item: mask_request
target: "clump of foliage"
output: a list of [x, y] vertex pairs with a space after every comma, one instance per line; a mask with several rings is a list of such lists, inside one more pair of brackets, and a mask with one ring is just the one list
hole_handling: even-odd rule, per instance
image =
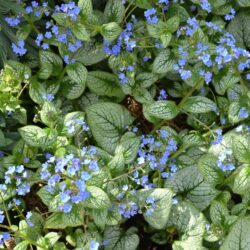
[[250, 218], [249, 214], [250, 196], [250, 129], [249, 125], [250, 107], [250, 0], [114, 0], [42, 1], [8, 1], [0, 1], [0, 57], [3, 64], [0, 77], [0, 249], [45, 249], [62, 250], [66, 249], [115, 250], [153, 249], [196, 250], [207, 249], [236, 250], [249, 249]]

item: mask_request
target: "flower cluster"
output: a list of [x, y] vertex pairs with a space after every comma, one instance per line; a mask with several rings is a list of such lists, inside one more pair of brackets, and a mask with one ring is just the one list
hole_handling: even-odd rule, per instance
[[[58, 193], [59, 199], [59, 203], [58, 208], [66, 213], [70, 212], [72, 208], [73, 204], [77, 204], [84, 201], [90, 197], [90, 193], [86, 190], [86, 182], [91, 179], [93, 173], [99, 170], [103, 163], [98, 161], [98, 155], [95, 147], [86, 147], [81, 150], [81, 157], [76, 157], [72, 154], [67, 155], [63, 158], [57, 158], [54, 156], [48, 155], [48, 160], [42, 164], [42, 168], [40, 174], [41, 180], [47, 181], [48, 185], [48, 191], [54, 194]], [[71, 181], [69, 182], [65, 181], [65, 177], [68, 177]]]
[[30, 181], [31, 181], [28, 173], [25, 169], [23, 165], [18, 165], [16, 166], [9, 166], [4, 176], [4, 184], [0, 184], [0, 190], [1, 192], [5, 192], [10, 189], [14, 188], [17, 193], [19, 196], [23, 196], [30, 192]]

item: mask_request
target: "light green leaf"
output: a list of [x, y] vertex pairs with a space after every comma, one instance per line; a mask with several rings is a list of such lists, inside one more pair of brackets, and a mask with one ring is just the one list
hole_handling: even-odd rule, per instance
[[152, 0], [129, 0], [130, 3], [134, 4], [138, 7], [144, 9], [148, 9], [152, 8], [153, 5]]
[[240, 76], [236, 74], [230, 70], [227, 69], [227, 70], [226, 74], [222, 76], [222, 78], [218, 81], [214, 80], [213, 83], [214, 86], [216, 91], [219, 95], [224, 95], [227, 90], [231, 87], [233, 86], [240, 81]]
[[107, 241], [108, 239], [108, 245], [103, 249], [108, 250], [136, 250], [138, 245], [139, 245], [139, 238], [137, 234], [136, 235], [137, 229], [133, 227], [124, 232], [123, 230], [118, 227], [107, 227], [104, 232], [104, 237]]
[[30, 243], [28, 243], [30, 242], [25, 240], [21, 242], [16, 245], [13, 250], [26, 250]]
[[173, 101], [166, 101], [160, 100], [162, 101], [156, 101], [153, 103], [149, 105], [148, 110], [149, 115], [157, 118], [166, 120], [170, 120], [174, 118], [178, 115], [179, 111], [177, 107]]
[[164, 48], [168, 48], [167, 47], [169, 44], [172, 38], [172, 37], [171, 33], [166, 33], [160, 36], [160, 37], [162, 44]]
[[242, 167], [238, 173], [237, 174], [234, 181], [233, 190], [235, 193], [242, 194], [242, 195], [248, 191], [250, 187], [250, 166], [242, 166]]
[[43, 129], [37, 126], [31, 125], [26, 126], [21, 128], [19, 128], [19, 132], [24, 141], [31, 146], [37, 147], [41, 147], [46, 148], [52, 145], [55, 141], [57, 135], [55, 131], [53, 130], [47, 129]]
[[235, 136], [232, 138], [233, 146], [233, 150], [234, 156], [239, 162], [244, 163], [249, 163], [250, 165], [250, 139], [249, 137]]
[[174, 17], [170, 17], [166, 22], [166, 26], [169, 33], [170, 32], [172, 33], [178, 30], [180, 23], [180, 18], [177, 16], [172, 16]]
[[249, 250], [250, 248], [250, 240], [249, 236], [250, 226], [250, 218], [248, 217], [242, 217], [244, 218], [239, 218], [235, 224], [233, 226], [230, 232], [226, 238], [223, 244], [220, 249], [223, 250]]
[[240, 7], [250, 7], [250, 0], [237, 0], [238, 3]]
[[121, 32], [122, 30], [120, 26], [115, 22], [109, 22], [111, 23], [103, 24], [101, 28], [101, 33], [107, 41], [111, 42], [112, 41], [116, 39]]
[[147, 88], [154, 84], [158, 79], [158, 78], [155, 74], [147, 72], [141, 72], [143, 73], [139, 73], [136, 77], [136, 85], [137, 83], [140, 87], [144, 88]]
[[85, 202], [85, 206], [89, 208], [96, 209], [106, 209], [111, 207], [111, 203], [109, 198], [107, 194], [100, 188], [93, 186], [89, 186], [88, 185], [87, 190], [90, 194], [90, 198], [88, 198]]
[[174, 60], [170, 58], [170, 50], [166, 49], [160, 53], [159, 54], [155, 59], [153, 63], [153, 72], [156, 73], [160, 74], [164, 74], [168, 72], [173, 70], [173, 66], [175, 62]]
[[183, 105], [182, 108], [186, 111], [191, 113], [195, 113], [197, 114], [202, 113], [206, 113], [212, 111], [216, 105], [213, 101], [205, 97], [201, 96], [192, 96], [194, 97], [189, 97]]
[[32, 125], [28, 125], [28, 126], [23, 127], [19, 129], [19, 132], [21, 136], [27, 144], [28, 144], [35, 147], [39, 147], [40, 145], [40, 139], [44, 134], [43, 129], [37, 126]]
[[114, 22], [121, 23], [123, 20], [125, 12], [125, 8], [122, 2], [122, 0], [108, 0], [108, 1], [105, 7], [104, 14], [105, 17], [108, 22]]
[[217, 163], [218, 159], [217, 157], [211, 154], [207, 154], [205, 155], [199, 159], [198, 163], [198, 167], [200, 172], [204, 178], [207, 182], [213, 184], [211, 185], [216, 185], [222, 183], [224, 176], [222, 170], [219, 168]]
[[39, 53], [39, 58], [40, 66], [39, 77], [43, 79], [48, 79], [51, 75], [55, 75], [56, 76], [60, 74], [62, 69], [62, 59], [56, 54], [52, 52], [48, 51], [40, 50]]
[[202, 249], [202, 243], [203, 237], [205, 230], [206, 221], [202, 213], [191, 204], [188, 202], [179, 202], [178, 204], [173, 206], [169, 218], [169, 225], [172, 225], [177, 228], [180, 236], [180, 241], [175, 241], [173, 245], [173, 249], [180, 250], [193, 249], [198, 250]]
[[93, 11], [93, 7], [92, 0], [79, 0], [78, 3], [79, 8], [80, 6], [81, 12], [82, 14], [88, 17], [89, 16], [91, 15]]
[[212, 185], [204, 181], [203, 177], [202, 176], [199, 172], [197, 168], [193, 166], [189, 166], [191, 167], [186, 167], [176, 172], [175, 176], [165, 182], [165, 187], [169, 188], [173, 188], [175, 192], [182, 195], [188, 200], [192, 202], [194, 206], [201, 210], [204, 210], [216, 196], [218, 192]]
[[134, 160], [137, 155], [138, 148], [140, 144], [140, 138], [133, 133], [129, 132], [128, 132], [122, 136], [121, 141], [115, 151], [115, 155], [120, 153], [123, 155], [124, 163], [128, 164], [134, 161]]
[[85, 89], [86, 85], [86, 82], [78, 82], [78, 83], [72, 80], [69, 77], [65, 76], [62, 82], [61, 88], [62, 92], [65, 96], [67, 99], [72, 100], [79, 98], [83, 93]]
[[82, 24], [78, 22], [77, 24], [76, 22], [72, 28], [72, 31], [76, 37], [78, 39], [82, 41], [89, 42], [90, 40], [90, 36], [85, 26], [85, 25]]
[[42, 107], [42, 110], [40, 112], [40, 116], [43, 123], [52, 128], [57, 122], [58, 116], [58, 111], [55, 106], [52, 102], [45, 102]]
[[98, 103], [87, 107], [86, 111], [88, 123], [94, 137], [99, 145], [105, 150], [110, 153], [113, 153], [115, 149], [118, 144], [123, 131], [124, 131], [126, 126], [131, 124], [134, 121], [130, 114], [126, 109], [119, 105], [114, 103], [106, 103]]
[[240, 114], [240, 109], [242, 108], [241, 103], [240, 105], [239, 101], [235, 101], [231, 103], [229, 107], [228, 114], [229, 121], [232, 123], [236, 123], [242, 120], [244, 120], [244, 119], [240, 117], [239, 112]]
[[78, 83], [84, 85], [87, 79], [87, 68], [86, 70], [85, 66], [78, 62], [75, 62], [77, 63], [67, 65], [66, 67], [66, 71], [70, 79], [76, 83]]
[[91, 91], [98, 95], [112, 96], [123, 97], [124, 95], [121, 88], [117, 77], [113, 74], [101, 71], [92, 71], [88, 73], [87, 82], [88, 87]]
[[228, 30], [235, 38], [238, 46], [245, 48], [250, 48], [250, 26], [249, 28], [250, 16], [249, 11], [240, 11], [242, 12], [238, 12], [235, 18], [230, 22], [228, 26]]
[[48, 229], [63, 229], [67, 227], [77, 227], [83, 224], [83, 215], [84, 215], [83, 211], [76, 206], [73, 206], [72, 210], [68, 213], [60, 212], [56, 212], [49, 216], [46, 221], [44, 227]]
[[221, 202], [217, 201], [213, 201], [211, 204], [210, 211], [210, 217], [213, 223], [217, 225], [224, 225], [225, 221], [226, 223], [226, 219], [229, 215], [229, 212], [225, 204]]
[[75, 52], [74, 57], [76, 60], [82, 63], [87, 66], [95, 64], [103, 60], [107, 57], [107, 55], [103, 50], [103, 44], [98, 42], [94, 40], [90, 41], [92, 42], [85, 42], [82, 47]]
[[142, 205], [140, 206], [145, 206], [147, 202], [145, 202], [148, 197], [154, 197], [155, 199], [155, 207], [153, 212], [151, 215], [147, 215], [146, 212], [143, 213], [145, 220], [153, 227], [157, 229], [163, 229], [166, 227], [169, 216], [170, 211], [172, 204], [172, 198], [173, 194], [172, 191], [166, 188], [158, 188], [154, 189], [142, 189], [137, 191], [138, 204]]
[[107, 221], [108, 210], [106, 209], [91, 209], [90, 212], [93, 218], [96, 225], [101, 228], [104, 229], [105, 225]]

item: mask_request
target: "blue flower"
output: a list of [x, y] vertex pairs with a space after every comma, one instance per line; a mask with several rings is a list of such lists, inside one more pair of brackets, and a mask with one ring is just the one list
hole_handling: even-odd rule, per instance
[[26, 54], [27, 50], [24, 48], [25, 44], [26, 43], [22, 40], [20, 40], [16, 43], [18, 44], [14, 43], [12, 43], [12, 48], [14, 53], [17, 55], [24, 56], [22, 55]]
[[213, 146], [214, 145], [219, 144], [222, 140], [223, 139], [222, 132], [223, 132], [222, 129], [220, 129], [220, 128], [216, 130], [216, 135], [217, 135], [216, 139], [212, 141]]
[[100, 245], [99, 243], [95, 241], [91, 241], [89, 247], [90, 245], [90, 250], [98, 250]]
[[245, 119], [249, 117], [249, 113], [245, 107], [242, 107], [239, 112], [239, 116], [240, 118]]
[[128, 82], [128, 78], [127, 78], [125, 73], [119, 73], [119, 75], [118, 76], [121, 83], [122, 84], [127, 84]]
[[211, 11], [211, 6], [209, 2], [207, 1], [209, 0], [201, 0], [201, 5], [202, 9], [208, 12], [209, 14]]
[[5, 218], [4, 211], [2, 210], [0, 210], [0, 224], [3, 223], [3, 222]]
[[5, 20], [8, 24], [10, 27], [14, 27], [18, 25], [20, 22], [19, 18], [18, 17], [14, 18], [10, 17], [6, 17]]
[[33, 215], [31, 211], [29, 211], [28, 213], [27, 211], [26, 217], [26, 221], [30, 227], [33, 227], [35, 225], [31, 222], [30, 218], [31, 220], [32, 215]]
[[146, 17], [147, 22], [151, 24], [155, 24], [158, 23], [159, 19], [158, 18], [155, 14], [157, 13], [156, 9], [152, 8], [150, 9], [149, 9], [144, 12], [144, 16]]
[[62, 209], [64, 213], [69, 213], [72, 209], [72, 205], [68, 203], [64, 204]]
[[233, 7], [229, 13], [225, 15], [224, 19], [227, 21], [229, 21], [233, 19], [234, 19], [236, 12], [234, 8]]
[[157, 99], [160, 100], [166, 100], [168, 96], [165, 90], [163, 89], [161, 89], [159, 93], [159, 95]]

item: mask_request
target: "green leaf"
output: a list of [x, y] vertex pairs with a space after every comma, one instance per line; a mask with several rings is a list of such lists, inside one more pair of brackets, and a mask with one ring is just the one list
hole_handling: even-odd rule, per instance
[[134, 4], [138, 7], [144, 9], [149, 9], [153, 7], [153, 5], [152, 0], [129, 0], [130, 3]]
[[167, 47], [169, 44], [172, 38], [172, 37], [171, 33], [166, 33], [160, 36], [160, 37], [162, 44], [164, 48], [168, 48]]
[[87, 190], [90, 194], [90, 198], [85, 201], [85, 206], [89, 208], [96, 209], [106, 209], [111, 207], [111, 203], [109, 198], [107, 194], [100, 188], [93, 186], [89, 186], [88, 185]]
[[142, 103], [152, 103], [154, 101], [153, 97], [149, 91], [145, 88], [142, 88], [138, 86], [136, 86], [132, 91], [132, 95], [137, 102]]
[[18, 120], [19, 123], [23, 125], [26, 125], [27, 123], [27, 112], [25, 108], [21, 107], [18, 109], [16, 109], [12, 116], [14, 119]]
[[229, 212], [225, 204], [221, 202], [217, 201], [213, 201], [211, 204], [210, 211], [210, 217], [213, 223], [217, 225], [225, 225], [226, 219], [229, 215]]
[[63, 80], [60, 88], [62, 92], [65, 96], [67, 99], [72, 100], [79, 98], [83, 93], [85, 89], [86, 85], [86, 82], [78, 83], [72, 80], [68, 77], [66, 75]]
[[45, 102], [42, 107], [42, 110], [40, 112], [40, 116], [43, 123], [52, 128], [57, 122], [58, 118], [58, 111], [55, 106], [52, 102]]
[[160, 53], [159, 54], [155, 59], [153, 63], [153, 72], [156, 73], [160, 74], [164, 74], [168, 72], [173, 70], [173, 66], [175, 62], [174, 60], [170, 58], [170, 50], [166, 49]]
[[89, 16], [93, 13], [93, 7], [92, 0], [79, 0], [78, 3], [79, 8], [80, 6], [81, 12], [82, 14], [88, 17]]
[[168, 10], [168, 14], [171, 18], [173, 16], [178, 16], [181, 22], [186, 22], [189, 17], [189, 15], [186, 9], [178, 4], [172, 4]]
[[154, 228], [159, 229], [163, 229], [166, 227], [169, 216], [172, 203], [172, 198], [173, 194], [172, 191], [166, 188], [157, 188], [155, 189], [142, 189], [137, 191], [138, 204], [142, 205], [140, 206], [145, 206], [147, 202], [145, 202], [148, 197], [154, 197], [155, 199], [155, 205], [153, 213], [151, 215], [147, 215], [145, 211], [143, 214], [146, 221]]
[[94, 40], [90, 41], [92, 42], [85, 42], [82, 47], [75, 52], [74, 57], [76, 60], [82, 63], [87, 66], [95, 64], [103, 60], [107, 57], [107, 55], [103, 50], [103, 44], [98, 42]]
[[136, 84], [137, 84], [142, 88], [147, 88], [154, 84], [158, 79], [158, 78], [155, 74], [147, 72], [143, 72], [136, 75]]
[[250, 0], [237, 0], [238, 3], [240, 7], [250, 7]]
[[111, 23], [103, 24], [101, 28], [101, 33], [104, 37], [106, 40], [110, 42], [114, 40], [118, 37], [122, 30], [120, 26], [115, 22], [109, 22]]
[[200, 172], [204, 178], [207, 182], [213, 184], [211, 185], [216, 185], [222, 183], [224, 176], [222, 170], [219, 168], [217, 163], [218, 159], [217, 157], [211, 154], [207, 154], [205, 155], [199, 159], [198, 163], [198, 167]]
[[249, 233], [250, 229], [250, 218], [248, 217], [242, 217], [244, 218], [239, 218], [235, 224], [233, 226], [220, 249], [223, 250], [245, 250], [249, 249], [250, 243]]
[[174, 17], [170, 17], [166, 22], [166, 26], [169, 32], [173, 33], [174, 32], [178, 30], [180, 23], [180, 18], [177, 16], [172, 16]]
[[39, 53], [39, 58], [40, 66], [39, 77], [42, 79], [48, 79], [51, 75], [55, 75], [56, 76], [60, 74], [62, 69], [62, 59], [56, 54], [52, 52], [48, 51], [40, 50]]
[[99, 95], [122, 97], [124, 97], [124, 95], [121, 88], [117, 77], [113, 74], [101, 71], [92, 71], [88, 73], [87, 80], [87, 84], [89, 89], [96, 94]]
[[64, 26], [66, 26], [67, 22], [67, 17], [66, 13], [56, 13], [58, 14], [54, 14], [52, 15], [53, 19], [57, 22], [57, 24]]
[[118, 227], [107, 227], [104, 232], [104, 239], [108, 240], [108, 245], [103, 249], [108, 250], [136, 250], [138, 245], [139, 245], [139, 238], [137, 234], [136, 235], [137, 229], [133, 227], [132, 227], [128, 229], [128, 230], [124, 232], [123, 230]]
[[233, 146], [233, 150], [234, 156], [239, 162], [244, 163], [250, 163], [250, 144], [249, 137], [235, 136], [232, 138]]
[[242, 194], [242, 195], [248, 191], [250, 187], [250, 166], [242, 166], [242, 167], [238, 173], [237, 174], [234, 181], [233, 190], [235, 193]]
[[20, 40], [26, 40], [32, 30], [32, 28], [30, 24], [25, 24], [27, 25], [23, 25], [19, 28], [18, 29], [17, 33], [16, 34], [17, 39]]
[[85, 25], [82, 24], [78, 22], [79, 23], [74, 24], [73, 28], [72, 26], [72, 31], [76, 37], [78, 39], [82, 41], [89, 42], [90, 40], [90, 36], [85, 26]]
[[133, 133], [129, 132], [128, 132], [122, 136], [120, 144], [117, 147], [115, 151], [115, 155], [118, 154], [122, 154], [124, 161], [125, 164], [128, 164], [133, 162], [137, 155], [137, 153], [140, 143], [140, 138]]
[[36, 103], [40, 104], [41, 106], [44, 102], [43, 95], [47, 93], [46, 92], [44, 85], [38, 82], [38, 81], [33, 80], [30, 82], [29, 89], [29, 95], [32, 100]]
[[86, 108], [87, 118], [90, 128], [95, 139], [100, 146], [109, 153], [113, 153], [115, 149], [119, 142], [121, 136], [126, 126], [131, 124], [134, 121], [130, 114], [126, 109], [119, 105], [114, 103], [110, 103], [98, 103], [90, 106]]
[[28, 126], [23, 127], [18, 130], [21, 136], [26, 143], [31, 146], [38, 147], [46, 148], [52, 145], [55, 141], [57, 135], [55, 131], [53, 130], [47, 129], [43, 129], [37, 126], [32, 125], [28, 125]]
[[236, 123], [242, 120], [244, 120], [244, 118], [241, 118], [239, 114], [240, 114], [240, 110], [242, 107], [240, 103], [238, 102], [240, 101], [235, 101], [231, 103], [229, 107], [228, 114], [229, 121], [232, 123]]
[[28, 126], [23, 127], [19, 129], [19, 132], [21, 136], [24, 140], [25, 142], [31, 146], [38, 147], [40, 146], [40, 139], [42, 135], [44, 135], [42, 128], [41, 128], [37, 126], [32, 125], [28, 125]]
[[30, 243], [28, 243], [30, 242], [25, 240], [21, 242], [16, 245], [13, 250], [26, 250]]
[[191, 204], [188, 202], [180, 202], [172, 207], [171, 212], [169, 218], [169, 225], [173, 225], [178, 230], [180, 237], [180, 241], [175, 241], [173, 245], [173, 249], [183, 250], [190, 249], [202, 249], [202, 243], [203, 237], [205, 230], [206, 221], [202, 213]]
[[215, 198], [218, 193], [218, 191], [210, 184], [204, 181], [203, 177], [202, 176], [199, 172], [197, 168], [193, 166], [189, 166], [191, 167], [186, 167], [176, 172], [175, 176], [171, 179], [165, 181], [165, 187], [170, 188], [172, 187], [176, 193], [183, 195], [186, 199], [192, 202], [194, 206], [201, 210], [203, 210], [210, 205], [210, 202]]
[[90, 212], [93, 218], [96, 225], [101, 228], [104, 229], [105, 225], [107, 221], [108, 211], [107, 209], [91, 209]]
[[122, 0], [108, 0], [108, 1], [105, 7], [104, 13], [105, 19], [109, 22], [116, 22], [120, 24], [123, 20], [125, 13], [125, 8], [122, 2]]
[[227, 71], [222, 77], [219, 81], [214, 80], [213, 83], [213, 84], [215, 87], [216, 92], [220, 95], [224, 95], [227, 90], [231, 87], [233, 86], [240, 81], [240, 76], [236, 74], [230, 70], [227, 69]]
[[212, 111], [216, 105], [214, 102], [207, 98], [202, 96], [192, 96], [194, 97], [189, 97], [183, 105], [182, 108], [186, 111], [191, 113], [195, 113], [197, 114], [202, 113], [206, 113]]
[[68, 213], [60, 212], [56, 212], [49, 216], [46, 221], [44, 227], [48, 229], [63, 229], [67, 227], [77, 227], [82, 225], [83, 223], [83, 215], [84, 215], [83, 211], [76, 206], [73, 206], [72, 210]]
[[87, 79], [87, 68], [86, 70], [85, 66], [78, 62], [75, 62], [77, 63], [67, 65], [66, 67], [66, 71], [70, 79], [76, 83], [77, 83], [81, 84], [85, 86], [85, 83]]
[[160, 100], [162, 101], [156, 101], [148, 106], [148, 114], [157, 118], [166, 120], [170, 120], [174, 118], [178, 115], [179, 111], [177, 107], [173, 101], [166, 101]]
[[242, 12], [238, 12], [235, 18], [230, 22], [228, 26], [228, 30], [235, 38], [238, 46], [245, 48], [250, 48], [250, 29], [249, 25], [250, 19], [250, 15], [248, 11], [240, 11]]

